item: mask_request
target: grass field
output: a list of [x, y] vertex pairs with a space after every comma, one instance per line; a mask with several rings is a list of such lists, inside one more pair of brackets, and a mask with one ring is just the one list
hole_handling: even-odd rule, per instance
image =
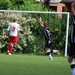
[[10, 56], [5, 54], [0, 54], [0, 75], [71, 75], [70, 68], [69, 64], [67, 60], [67, 57], [57, 56], [53, 56], [54, 60], [52, 61], [48, 60], [48, 57], [46, 56], [35, 55], [31, 55], [23, 54], [25, 55], [19, 54], [14, 54]]

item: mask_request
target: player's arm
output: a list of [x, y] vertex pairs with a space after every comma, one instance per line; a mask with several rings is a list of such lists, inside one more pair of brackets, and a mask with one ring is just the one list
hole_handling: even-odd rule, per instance
[[18, 34], [16, 35], [19, 35], [20, 31], [21, 30], [19, 24], [18, 27]]
[[6, 35], [9, 36], [10, 26], [11, 25], [9, 25], [6, 31]]
[[17, 36], [19, 35], [20, 31], [19, 29]]
[[44, 24], [41, 17], [40, 17], [38, 22], [39, 22], [42, 27], [44, 27]]
[[71, 6], [71, 12], [72, 14], [70, 15], [75, 15], [75, 3], [72, 3]]
[[9, 36], [9, 32], [7, 30], [6, 32], [6, 36]]

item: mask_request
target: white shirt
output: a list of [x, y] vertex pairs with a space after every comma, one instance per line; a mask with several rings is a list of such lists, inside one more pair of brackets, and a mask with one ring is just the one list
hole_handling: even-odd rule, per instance
[[10, 23], [7, 29], [7, 31], [11, 32], [8, 34], [11, 36], [17, 36], [18, 32], [19, 30], [20, 32], [20, 29], [19, 24], [15, 23]]

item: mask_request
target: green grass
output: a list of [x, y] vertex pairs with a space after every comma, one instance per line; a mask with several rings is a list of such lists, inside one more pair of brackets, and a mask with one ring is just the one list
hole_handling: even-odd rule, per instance
[[14, 54], [11, 56], [4, 54], [0, 54], [0, 75], [71, 75], [70, 68], [69, 64], [67, 60], [67, 57], [57, 56], [53, 56], [54, 60], [52, 61], [48, 60], [48, 57], [47, 56], [33, 55], [27, 55], [23, 54], [25, 55], [20, 54], [22, 55], [18, 54]]

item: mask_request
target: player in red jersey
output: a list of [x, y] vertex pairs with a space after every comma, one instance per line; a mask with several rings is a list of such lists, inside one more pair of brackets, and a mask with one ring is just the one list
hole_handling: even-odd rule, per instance
[[7, 35], [9, 39], [9, 43], [7, 49], [7, 53], [10, 55], [12, 55], [12, 50], [14, 46], [14, 44], [17, 44], [18, 40], [18, 35], [20, 31], [20, 28], [18, 23], [18, 19], [13, 19], [13, 22], [9, 24], [7, 30], [6, 35]]

